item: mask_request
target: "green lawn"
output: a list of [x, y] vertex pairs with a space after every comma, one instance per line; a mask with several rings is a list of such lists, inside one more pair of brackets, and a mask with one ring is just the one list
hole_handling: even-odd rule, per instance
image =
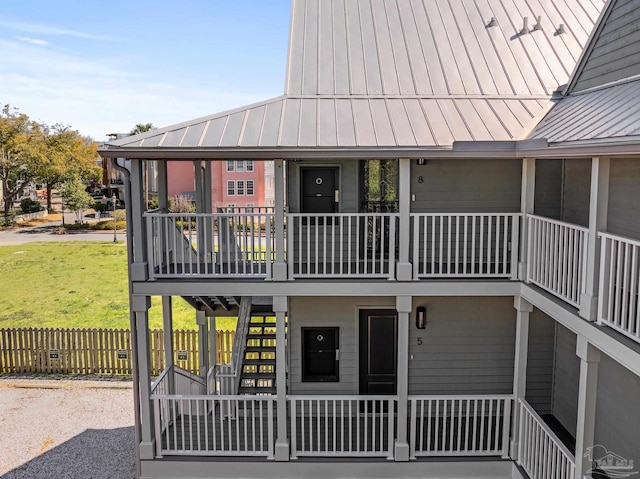
[[[62, 242], [58, 243], [33, 243], [24, 245], [0, 247], [0, 328], [34, 327], [129, 328], [126, 247], [121, 243], [115, 244], [108, 242]], [[195, 310], [178, 297], [173, 300], [173, 320], [175, 329], [196, 329]], [[161, 299], [154, 297], [150, 311], [150, 325], [153, 329], [162, 327]], [[218, 318], [217, 329], [235, 329], [235, 318]]]

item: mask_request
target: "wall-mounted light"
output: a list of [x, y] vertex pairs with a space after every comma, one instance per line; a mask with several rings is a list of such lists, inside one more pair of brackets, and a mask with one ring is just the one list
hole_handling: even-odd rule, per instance
[[425, 165], [427, 162], [428, 161], [424, 158], [420, 158], [416, 160], [416, 164], [419, 165]]
[[416, 328], [419, 329], [425, 329], [426, 327], [427, 318], [426, 311], [426, 307], [422, 306], [418, 306], [416, 310]]

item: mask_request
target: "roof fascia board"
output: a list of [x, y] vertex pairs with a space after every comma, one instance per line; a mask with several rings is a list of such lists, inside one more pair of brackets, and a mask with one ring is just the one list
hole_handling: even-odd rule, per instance
[[613, 9], [613, 6], [616, 2], [616, 0], [608, 0], [606, 5], [602, 10], [589, 39], [579, 58], [575, 68], [566, 85], [562, 92], [563, 97], [571, 94], [580, 75], [586, 63], [590, 56], [592, 51], [609, 16]]

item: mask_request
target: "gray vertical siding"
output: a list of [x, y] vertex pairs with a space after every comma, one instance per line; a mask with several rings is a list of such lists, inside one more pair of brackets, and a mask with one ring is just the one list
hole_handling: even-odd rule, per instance
[[629, 159], [611, 159], [608, 219], [607, 231], [616, 234], [640, 240], [640, 161]]
[[556, 351], [554, 371], [553, 403], [552, 405], [553, 415], [571, 435], [575, 437], [576, 427], [578, 393], [580, 361], [576, 354], [576, 335], [565, 327], [558, 324], [556, 334]]
[[590, 189], [591, 167], [591, 159], [579, 159], [575, 160], [565, 160], [565, 167], [563, 190], [562, 220], [574, 224], [582, 226], [588, 226], [589, 218]]
[[640, 4], [633, 0], [617, 0], [614, 5], [588, 57], [580, 74], [575, 83], [574, 91], [579, 91], [627, 78], [640, 74], [640, 31], [637, 27], [640, 20]]
[[535, 190], [534, 205], [534, 212], [536, 215], [559, 220], [561, 216], [562, 186], [562, 172], [563, 160], [536, 160]]
[[[411, 205], [411, 211], [415, 213], [460, 212], [516, 212], [520, 211], [521, 170], [522, 162], [518, 160], [493, 159], [495, 160], [428, 160], [425, 165], [411, 164], [411, 193], [416, 196]], [[401, 190], [400, 194], [407, 194]]]
[[637, 468], [640, 463], [640, 416], [638, 409], [640, 402], [640, 378], [622, 366], [606, 355], [602, 353], [598, 374], [598, 389], [596, 403], [595, 443], [603, 446], [608, 450], [635, 462]]
[[530, 317], [530, 324], [528, 350], [527, 373], [526, 400], [539, 414], [552, 414], [552, 395], [555, 340], [555, 321], [549, 316], [535, 308]]

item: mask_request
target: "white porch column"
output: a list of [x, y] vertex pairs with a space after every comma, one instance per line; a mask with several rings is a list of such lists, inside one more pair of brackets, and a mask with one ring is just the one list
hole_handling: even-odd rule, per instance
[[204, 309], [200, 309], [196, 311], [196, 322], [198, 326], [198, 351], [200, 371], [200, 376], [206, 381], [208, 369], [209, 350], [208, 345], [207, 319]]
[[204, 165], [203, 192], [203, 211], [206, 213], [212, 213], [212, 160], [207, 160]]
[[284, 162], [281, 158], [274, 160], [274, 180], [275, 212], [274, 216], [275, 226], [275, 260], [272, 271], [273, 279], [275, 280], [282, 281], [287, 279], [287, 266], [284, 259], [285, 247], [284, 209], [285, 208], [284, 185]]
[[608, 206], [610, 161], [608, 158], [592, 158], [591, 181], [589, 216], [589, 226], [588, 243], [586, 255], [586, 267], [583, 273], [585, 280], [585, 290], [580, 299], [580, 316], [590, 321], [597, 321], [597, 308], [601, 241], [597, 232], [606, 231]]
[[139, 404], [141, 426], [140, 433], [140, 440], [139, 449], [140, 459], [154, 459], [155, 447], [153, 412], [153, 406], [151, 400], [150, 348], [148, 321], [148, 310], [151, 304], [149, 296], [132, 296], [131, 301], [131, 308], [135, 315], [137, 334], [136, 340], [139, 372], [138, 375], [138, 385], [140, 405]]
[[399, 254], [396, 273], [398, 281], [408, 281], [413, 279], [412, 265], [409, 260], [410, 240], [410, 224], [411, 190], [410, 179], [411, 159], [403, 158], [399, 160], [399, 185], [398, 189], [399, 209], [399, 224], [396, 225], [399, 231]]
[[534, 214], [535, 182], [535, 158], [523, 158], [522, 163], [521, 209], [522, 216], [521, 220], [520, 237], [520, 259], [518, 267], [518, 278], [522, 281], [526, 281], [527, 277], [528, 234], [528, 227], [527, 214]]
[[285, 330], [286, 326], [285, 317], [288, 307], [288, 296], [273, 296], [273, 310], [276, 315], [276, 379], [277, 401], [277, 435], [275, 447], [275, 461], [289, 461], [290, 456], [289, 441], [287, 434], [287, 408], [286, 399], [287, 389], [286, 378], [286, 343]]
[[398, 338], [397, 361], [397, 396], [398, 400], [397, 421], [397, 432], [394, 453], [394, 457], [395, 461], [408, 461], [410, 451], [407, 432], [408, 406], [408, 385], [409, 335], [409, 330], [410, 314], [412, 310], [412, 296], [396, 296], [396, 307], [398, 314]]
[[148, 276], [147, 255], [146, 223], [143, 214], [145, 210], [144, 203], [143, 168], [142, 160], [131, 159], [131, 204], [126, 206], [131, 210], [132, 225], [130, 227], [132, 231], [132, 236], [135, 240], [132, 246], [133, 258], [130, 269], [132, 281], [142, 281], [146, 280]]
[[576, 353], [581, 358], [580, 369], [580, 377], [579, 386], [575, 454], [576, 464], [575, 479], [583, 479], [592, 468], [591, 461], [584, 457], [587, 448], [594, 446], [594, 436], [596, 405], [598, 370], [598, 366], [600, 359], [600, 351], [592, 345], [582, 336], [578, 335]]
[[[163, 325], [163, 335], [165, 358], [165, 368], [172, 368], [174, 365], [173, 331], [172, 316], [172, 296], [163, 296], [162, 299]], [[175, 394], [175, 377], [173, 373], [168, 376], [168, 394]]]
[[525, 398], [526, 392], [526, 375], [528, 356], [528, 347], [529, 325], [530, 314], [533, 310], [533, 306], [520, 296], [514, 296], [514, 307], [517, 311], [516, 318], [516, 333], [513, 389], [514, 403], [511, 446], [510, 453], [512, 459], [517, 459], [519, 431], [519, 400]]

